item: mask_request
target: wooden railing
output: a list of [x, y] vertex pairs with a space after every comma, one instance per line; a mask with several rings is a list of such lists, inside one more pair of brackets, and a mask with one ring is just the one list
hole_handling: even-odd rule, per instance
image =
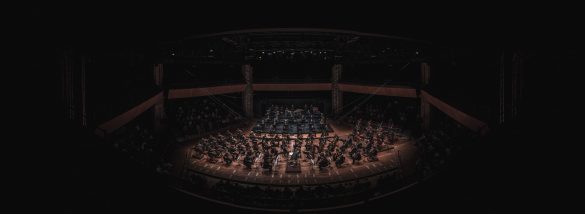
[[[452, 106], [424, 91], [420, 91], [420, 98], [425, 100], [450, 117], [468, 128], [483, 135], [489, 131], [488, 125], [484, 122]], [[409, 86], [377, 86], [361, 85], [343, 83], [339, 85], [341, 91], [347, 92], [388, 96], [414, 98], [418, 98], [417, 89]], [[95, 131], [96, 135], [103, 136], [110, 133], [135, 118], [154, 105], [164, 101], [163, 93], [161, 92], [151, 98], [135, 107], [105, 123], [101, 124]], [[206, 96], [231, 93], [243, 92], [245, 84], [230, 85], [207, 87], [179, 89], [169, 89], [168, 99], [175, 99]], [[331, 90], [331, 83], [289, 83], [285, 84], [277, 83], [257, 83], [252, 85], [255, 91], [326, 91]]]

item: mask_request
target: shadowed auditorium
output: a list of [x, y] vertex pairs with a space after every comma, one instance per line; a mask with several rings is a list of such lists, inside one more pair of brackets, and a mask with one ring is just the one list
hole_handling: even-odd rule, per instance
[[[519, 140], [527, 126], [538, 126], [531, 118], [550, 119], [539, 115], [552, 104], [542, 104], [532, 109], [526, 106], [541, 102], [554, 102], [557, 98], [553, 90], [528, 91], [543, 70], [565, 71], [571, 63], [556, 63], [555, 59], [572, 59], [574, 52], [549, 51], [550, 47], [535, 50], [522, 45], [508, 45], [524, 34], [491, 35], [495, 28], [483, 29], [481, 36], [466, 32], [460, 25], [441, 27], [444, 19], [419, 22], [417, 18], [393, 25], [372, 21], [370, 16], [318, 18], [329, 15], [309, 15], [299, 18], [278, 16], [275, 12], [246, 17], [244, 12], [223, 11], [239, 15], [218, 19], [219, 24], [205, 22], [213, 18], [209, 12], [191, 16], [188, 9], [160, 13], [161, 19], [148, 16], [149, 12], [128, 13], [114, 10], [109, 19], [94, 18], [102, 13], [77, 14], [85, 20], [86, 27], [61, 29], [59, 39], [53, 48], [59, 110], [56, 115], [64, 124], [62, 158], [67, 196], [57, 205], [67, 212], [154, 212], [317, 213], [357, 212], [381, 210], [385, 212], [414, 212], [443, 211], [473, 213], [504, 213], [500, 205], [513, 199], [513, 192], [525, 187], [509, 188], [520, 179], [514, 170], [524, 162], [515, 162], [512, 153], [531, 149], [526, 144], [508, 145], [506, 140]], [[545, 101], [534, 97], [539, 93], [548, 97]]]

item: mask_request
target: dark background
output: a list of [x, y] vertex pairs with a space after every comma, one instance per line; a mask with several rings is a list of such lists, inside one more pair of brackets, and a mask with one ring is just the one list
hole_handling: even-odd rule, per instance
[[[565, 149], [550, 144], [568, 142], [564, 133], [570, 132], [562, 119], [575, 108], [570, 104], [575, 97], [570, 95], [577, 85], [571, 75], [578, 70], [577, 43], [579, 24], [576, 11], [570, 7], [495, 4], [471, 6], [449, 5], [422, 7], [418, 5], [403, 6], [399, 5], [374, 6], [358, 3], [309, 3], [291, 2], [274, 5], [243, 5], [231, 3], [183, 7], [151, 5], [145, 7], [112, 5], [88, 5], [72, 7], [47, 7], [43, 5], [32, 5], [21, 14], [23, 24], [18, 24], [19, 32], [23, 32], [25, 60], [35, 75], [25, 74], [27, 82], [45, 90], [25, 90], [35, 100], [25, 99], [21, 103], [40, 115], [36, 124], [27, 126], [28, 133], [37, 132], [51, 144], [36, 148], [43, 153], [35, 162], [31, 181], [36, 187], [24, 194], [25, 199], [37, 199], [47, 204], [36, 208], [42, 209], [53, 208], [61, 212], [153, 212], [200, 211], [211, 212], [207, 209], [232, 210], [192, 198], [166, 188], [162, 178], [136, 167], [123, 157], [119, 157], [106, 146], [94, 142], [91, 133], [69, 124], [56, 112], [60, 112], [57, 55], [59, 49], [69, 47], [105, 54], [119, 51], [119, 47], [132, 51], [146, 50], [160, 42], [197, 34], [240, 29], [278, 27], [318, 27], [387, 34], [428, 40], [439, 46], [459, 51], [463, 62], [482, 68], [478, 62], [489, 61], [493, 56], [489, 51], [501, 49], [522, 49], [532, 55], [525, 81], [524, 108], [519, 121], [502, 127], [494, 127], [493, 133], [483, 143], [473, 146], [448, 168], [436, 177], [414, 188], [391, 197], [345, 211], [356, 212], [376, 210], [416, 212], [477, 212], [499, 213], [519, 209], [561, 208], [549, 197], [561, 195], [560, 191], [572, 188], [563, 182], [568, 166], [563, 164], [568, 157], [556, 160]], [[446, 85], [455, 85], [459, 91], [474, 85], [491, 85], [478, 76], [496, 71], [488, 69], [480, 74], [467, 73], [463, 69], [444, 75]], [[492, 90], [478, 87], [475, 92], [489, 94]], [[453, 99], [467, 101], [470, 95]], [[44, 160], [39, 167], [38, 159]]]

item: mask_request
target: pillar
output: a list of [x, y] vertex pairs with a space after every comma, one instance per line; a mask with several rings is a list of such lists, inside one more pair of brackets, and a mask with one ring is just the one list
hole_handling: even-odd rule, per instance
[[519, 118], [520, 102], [522, 100], [523, 86], [523, 82], [525, 54], [521, 51], [503, 51], [501, 55], [499, 73], [500, 71], [499, 80], [499, 112], [498, 123], [502, 124], [515, 121]]
[[60, 60], [61, 94], [61, 99], [66, 119], [75, 123], [83, 127], [88, 127], [88, 122], [87, 118], [88, 116], [86, 103], [86, 78], [87, 68], [90, 61], [88, 57], [81, 55], [73, 50], [64, 50]]
[[422, 122], [421, 125], [422, 130], [429, 130], [430, 126], [430, 105], [425, 98], [421, 98], [421, 105], [420, 109], [421, 111], [420, 113]]
[[421, 80], [422, 86], [427, 86], [429, 84], [430, 76], [430, 65], [426, 62], [422, 62], [421, 65]]
[[164, 109], [164, 102], [162, 101], [154, 105], [154, 127], [156, 132], [160, 132], [163, 128], [162, 122], [166, 117]]
[[[154, 127], [156, 132], [158, 132], [162, 130], [162, 122], [166, 117], [164, 107], [164, 102], [162, 99], [161, 101], [153, 106], [154, 108]], [[153, 69], [154, 81], [155, 85], [159, 87], [159, 88], [162, 87], [163, 78], [164, 72], [164, 68], [163, 64], [159, 63], [160, 64], [154, 64]]]
[[245, 83], [245, 87], [243, 93], [242, 99], [243, 103], [243, 108], [245, 116], [250, 118], [253, 117], [253, 67], [249, 64], [245, 64], [243, 65], [242, 66], [242, 73], [244, 77]]
[[163, 68], [163, 64], [154, 64], [154, 79], [155, 85], [159, 86], [159, 88], [162, 84], [163, 78], [163, 73], [164, 69]]
[[[430, 127], [430, 105], [424, 97], [420, 97], [421, 103], [420, 110], [421, 122], [421, 126], [422, 130], [428, 130]], [[427, 88], [425, 87], [429, 84], [430, 76], [430, 65], [426, 62], [422, 62], [421, 65], [421, 88]]]
[[343, 67], [341, 64], [334, 64], [332, 68], [332, 106], [333, 112], [335, 116], [339, 115], [341, 112], [343, 103], [342, 102], [342, 98], [343, 96], [338, 84]]

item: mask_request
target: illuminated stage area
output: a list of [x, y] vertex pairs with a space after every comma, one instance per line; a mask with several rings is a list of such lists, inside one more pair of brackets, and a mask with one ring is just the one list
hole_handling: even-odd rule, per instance
[[[295, 206], [287, 197], [295, 197], [294, 203], [301, 203], [306, 209], [324, 206], [337, 206], [336, 198], [345, 198], [344, 201], [354, 203], [359, 201], [350, 200], [351, 196], [361, 195], [372, 192], [378, 192], [384, 194], [415, 183], [416, 171], [417, 149], [410, 134], [391, 124], [360, 121], [353, 127], [344, 124], [330, 123], [331, 131], [324, 134], [260, 134], [252, 132], [253, 122], [241, 127], [210, 134], [177, 147], [169, 153], [172, 167], [168, 169], [170, 174], [192, 181], [175, 187], [179, 189], [205, 189], [205, 191], [189, 192], [203, 198], [210, 197], [205, 192], [220, 192], [224, 200], [243, 207], [251, 205], [238, 200], [242, 197], [252, 199], [260, 197], [269, 197], [264, 193], [258, 193], [256, 187], [268, 192], [279, 192], [286, 191], [290, 193], [265, 199], [265, 208], [282, 208]], [[309, 196], [301, 196], [311, 191], [326, 191], [329, 196], [317, 201]], [[232, 195], [232, 191], [244, 191], [237, 195]], [[325, 188], [331, 190], [319, 190]]]
[[[368, 145], [359, 146], [353, 145], [342, 147], [347, 141], [349, 133], [343, 131], [335, 127], [333, 134], [339, 137], [335, 146], [335, 136], [327, 136], [323, 138], [319, 135], [311, 141], [307, 134], [303, 134], [300, 141], [298, 137], [294, 136], [287, 140], [279, 135], [268, 137], [268, 141], [281, 143], [285, 146], [277, 146], [275, 156], [270, 152], [263, 153], [258, 151], [259, 155], [249, 156], [250, 163], [246, 164], [246, 155], [236, 156], [230, 156], [233, 160], [220, 158], [213, 160], [207, 155], [198, 154], [196, 144], [189, 144], [180, 150], [187, 154], [178, 156], [188, 160], [177, 159], [178, 163], [187, 162], [185, 170], [189, 173], [194, 173], [238, 181], [265, 184], [289, 185], [293, 186], [300, 185], [311, 185], [327, 183], [349, 181], [357, 178], [366, 177], [398, 169], [400, 164], [404, 164], [404, 160], [400, 161], [398, 155], [407, 156], [412, 155], [415, 150], [412, 140], [405, 136], [397, 136], [393, 143], [380, 145], [380, 151], [374, 155], [365, 153], [359, 157], [353, 155], [352, 151], [362, 147], [365, 151]], [[314, 152], [307, 152], [313, 148], [318, 151], [321, 138], [323, 142], [322, 153]], [[288, 171], [290, 165], [300, 165], [299, 171], [292, 172]], [[295, 142], [302, 142], [298, 147], [299, 153], [294, 152]], [[272, 155], [269, 161], [264, 161], [264, 156]], [[341, 148], [347, 150], [341, 154]], [[364, 141], [361, 136], [357, 141]], [[306, 146], [312, 142], [313, 146]], [[244, 134], [249, 133], [245, 130]]]
[[[302, 107], [294, 108], [294, 104], [282, 105], [286, 101], [293, 103], [304, 100], [302, 94], [286, 100], [279, 99], [280, 105], [269, 103], [260, 117], [251, 120], [241, 121], [234, 125], [215, 131], [189, 137], [177, 136], [177, 141], [182, 142], [171, 147], [165, 158], [169, 167], [163, 170], [176, 177], [184, 181], [172, 186], [191, 195], [210, 200], [218, 200], [215, 194], [221, 194], [221, 201], [255, 210], [252, 201], [243, 201], [243, 197], [250, 200], [264, 200], [264, 205], [259, 209], [288, 209], [299, 206], [309, 210], [332, 209], [343, 204], [338, 203], [341, 198], [344, 203], [358, 203], [363, 195], [375, 195], [380, 198], [408, 186], [414, 185], [422, 174], [420, 156], [427, 145], [414, 131], [417, 102], [409, 98], [378, 97], [365, 99], [363, 105], [347, 105], [348, 111], [334, 119], [320, 111], [319, 107], [308, 104], [297, 105]], [[178, 101], [173, 109], [178, 109], [174, 119], [184, 124], [184, 118], [200, 117], [196, 114], [213, 115], [215, 111], [198, 104], [221, 106], [229, 102], [227, 98], [218, 99], [210, 103], [208, 98], [197, 98], [188, 102]], [[286, 129], [286, 127], [310, 124], [323, 129], [307, 129], [305, 133], [299, 129]], [[320, 191], [328, 196], [321, 196], [318, 200], [311, 195], [311, 191]], [[258, 126], [271, 128], [266, 132], [262, 129], [254, 131]], [[281, 195], [273, 195], [269, 192], [288, 192]], [[184, 114], [193, 111], [194, 115]], [[435, 158], [447, 158], [442, 155]]]

